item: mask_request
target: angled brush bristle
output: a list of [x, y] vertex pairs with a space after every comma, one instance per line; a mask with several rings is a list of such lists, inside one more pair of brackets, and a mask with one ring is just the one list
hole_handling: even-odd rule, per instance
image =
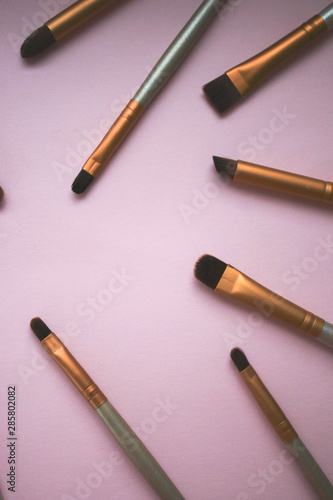
[[50, 329], [47, 326], [40, 318], [36, 317], [31, 320], [30, 325], [30, 326], [34, 333], [40, 341], [41, 341], [45, 338], [52, 333]]
[[230, 355], [239, 372], [241, 372], [247, 368], [250, 364], [246, 357], [244, 353], [240, 348], [236, 347], [231, 350]]
[[212, 256], [208, 255], [204, 255], [199, 258], [195, 265], [194, 273], [196, 278], [211, 288], [215, 289], [221, 278], [227, 266], [227, 264]]
[[234, 160], [226, 158], [221, 157], [213, 156], [213, 159], [215, 167], [218, 173], [222, 175], [226, 175], [233, 179], [237, 169], [237, 166], [238, 162]]
[[238, 90], [230, 79], [227, 74], [224, 74], [219, 77], [206, 84], [203, 88], [204, 92], [213, 105], [220, 113], [225, 111], [234, 104], [242, 97]]
[[94, 180], [94, 176], [82, 169], [75, 179], [72, 185], [72, 191], [77, 194], [82, 194], [88, 187], [92, 182]]
[[56, 40], [48, 26], [44, 24], [44, 25], [39, 28], [32, 33], [23, 43], [21, 47], [21, 54], [22, 58], [27, 58], [35, 56], [39, 54], [43, 51], [48, 47], [56, 42]]

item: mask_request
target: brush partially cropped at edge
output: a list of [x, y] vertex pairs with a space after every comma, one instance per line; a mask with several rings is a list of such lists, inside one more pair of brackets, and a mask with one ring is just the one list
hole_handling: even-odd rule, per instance
[[4, 192], [2, 188], [0, 186], [0, 204], [3, 200], [4, 196]]
[[117, 0], [79, 0], [74, 3], [47, 21], [27, 38], [22, 45], [21, 50], [21, 54], [22, 58], [28, 58], [36, 56], [83, 24], [90, 19], [115, 2]]
[[129, 102], [101, 142], [86, 162], [78, 175], [72, 185], [72, 190], [77, 194], [82, 194], [104, 168], [111, 157], [123, 141], [139, 118], [185, 57], [211, 20], [216, 16], [223, 3], [221, 0], [205, 0], [199, 7], [161, 57], [134, 96]]
[[291, 453], [316, 492], [319, 498], [323, 500], [332, 500], [333, 496], [333, 486], [314, 458], [306, 447], [289, 421], [260, 378], [254, 369], [250, 364], [242, 350], [237, 347], [231, 350], [230, 355], [240, 374], [267, 418], [273, 426], [276, 432]]
[[333, 204], [333, 183], [292, 173], [239, 160], [236, 161], [231, 159], [221, 157], [213, 156], [213, 160], [218, 173], [224, 176], [227, 176], [235, 182], [244, 183], [302, 197], [312, 200], [330, 204]]
[[235, 104], [251, 90], [258, 85], [274, 70], [281, 64], [320, 35], [325, 32], [333, 26], [333, 2], [326, 8], [280, 40], [258, 54], [238, 65], [232, 68], [222, 75], [203, 86], [203, 90], [207, 97], [216, 109], [221, 113], [225, 111]]
[[232, 297], [242, 302], [253, 306], [263, 313], [264, 317], [272, 317], [280, 319], [295, 327], [302, 332], [330, 347], [333, 348], [333, 325], [328, 322], [280, 296], [271, 291], [247, 276], [235, 268], [210, 255], [203, 255], [196, 263], [194, 272], [196, 278], [212, 289], [221, 294]]
[[107, 399], [106, 397], [68, 350], [58, 337], [54, 334], [40, 318], [35, 318], [31, 320], [30, 326], [46, 351], [56, 362], [79, 391], [92, 407], [103, 421], [110, 432], [117, 441], [123, 450], [145, 479], [159, 497], [164, 500], [184, 500], [183, 497], [158, 463], [138, 437]]

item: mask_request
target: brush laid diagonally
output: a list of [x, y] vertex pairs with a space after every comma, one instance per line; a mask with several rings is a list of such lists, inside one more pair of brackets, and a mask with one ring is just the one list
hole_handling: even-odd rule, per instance
[[281, 64], [320, 35], [333, 27], [333, 3], [330, 3], [326, 8], [280, 40], [258, 54], [238, 65], [232, 68], [222, 75], [216, 78], [203, 86], [203, 90], [209, 100], [217, 110], [222, 113], [235, 104], [251, 90], [261, 83], [267, 76]]

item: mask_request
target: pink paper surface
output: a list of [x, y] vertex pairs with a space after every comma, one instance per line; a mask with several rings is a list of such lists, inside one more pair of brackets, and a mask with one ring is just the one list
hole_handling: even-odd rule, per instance
[[[65, 0], [1, 1], [1, 185], [6, 193], [0, 216], [2, 354], [0, 404], [0, 484], [5, 500], [148, 500], [156, 497], [97, 417], [35, 338], [28, 322], [39, 315], [63, 341], [158, 460], [187, 500], [313, 499], [317, 498], [250, 395], [228, 355], [233, 346], [240, 346], [332, 482], [333, 478], [332, 395], [332, 351], [280, 322], [259, 316], [251, 309], [215, 294], [193, 277], [194, 263], [205, 252], [233, 265], [272, 290], [333, 323], [332, 299], [333, 241], [331, 208], [258, 189], [223, 182], [216, 174], [211, 155], [240, 159], [332, 181], [332, 98], [332, 33], [326, 35], [296, 57], [229, 113], [221, 117], [209, 105], [200, 87], [274, 42], [327, 6], [325, 0], [229, 1], [157, 98], [91, 189], [81, 198], [71, 193], [71, 183], [94, 148], [171, 41], [199, 5], [200, 1], [133, 0], [119, 3], [35, 60], [22, 61], [18, 50], [27, 34], [71, 3]], [[7, 387], [16, 386], [16, 492], [8, 491]]]

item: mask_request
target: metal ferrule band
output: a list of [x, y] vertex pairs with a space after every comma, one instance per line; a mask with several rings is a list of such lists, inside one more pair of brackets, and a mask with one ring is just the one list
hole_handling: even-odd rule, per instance
[[101, 172], [109, 159], [123, 141], [143, 112], [144, 112], [145, 108], [135, 100], [131, 99], [95, 150], [89, 158], [83, 167], [83, 169], [95, 177]]
[[57, 336], [53, 332], [40, 342], [51, 357], [52, 357], [92, 407], [96, 409], [106, 401], [106, 397], [98, 387]]
[[251, 365], [244, 370], [240, 372], [240, 374], [267, 418], [273, 426], [280, 438], [284, 443], [289, 444], [295, 440], [298, 435], [287, 418], [264, 384]]
[[326, 203], [333, 204], [333, 185], [332, 183], [272, 168], [238, 160], [237, 167], [234, 177], [234, 181], [244, 183], [299, 196], [309, 199]]
[[242, 302], [253, 306], [259, 310], [265, 317], [274, 317], [283, 320], [314, 338], [319, 335], [325, 322], [324, 320], [307, 311], [266, 288], [231, 266], [228, 265], [215, 289], [215, 291], [224, 295], [230, 296]]
[[243, 96], [261, 81], [279, 65], [322, 33], [327, 32], [327, 25], [321, 16], [317, 15], [269, 47], [258, 54], [229, 70], [226, 73], [241, 95]]

